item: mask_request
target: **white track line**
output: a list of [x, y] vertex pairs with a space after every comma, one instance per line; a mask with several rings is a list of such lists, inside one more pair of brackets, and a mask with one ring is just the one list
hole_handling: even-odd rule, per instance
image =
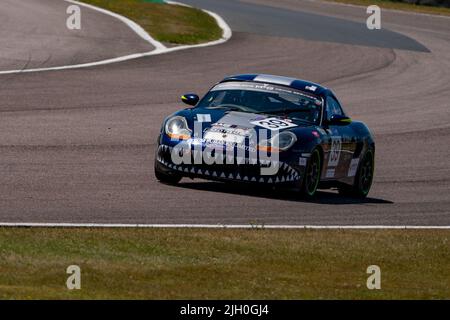
[[21, 227], [25, 228], [30, 227], [55, 228], [189, 228], [212, 229], [335, 229], [339, 230], [346, 229], [363, 229], [367, 230], [384, 229], [399, 229], [403, 230], [408, 229], [443, 229], [450, 230], [450, 226], [421, 226], [407, 225], [401, 226], [379, 225], [314, 225], [272, 225], [250, 224], [197, 224], [121, 224], [79, 223], [0, 223], [0, 227]]
[[[211, 46], [223, 43], [229, 40], [232, 35], [232, 31], [223, 18], [212, 12], [206, 10], [202, 10], [213, 17], [222, 30], [222, 37], [217, 40], [205, 43], [194, 45], [185, 45], [168, 48], [158, 41], [153, 38], [141, 27], [130, 19], [110, 11], [91, 5], [73, 0], [63, 0], [67, 2], [86, 7], [90, 9], [95, 10], [113, 17], [120, 20], [128, 26], [143, 39], [153, 45], [155, 49], [151, 51], [142, 53], [137, 53], [119, 57], [94, 62], [72, 65], [43, 68], [39, 68], [20, 70], [14, 70], [0, 71], [0, 75], [49, 71], [53, 71], [85, 68], [110, 64], [149, 56], [167, 53], [181, 50]], [[167, 3], [174, 5], [180, 5], [189, 6], [181, 3], [168, 1]]]

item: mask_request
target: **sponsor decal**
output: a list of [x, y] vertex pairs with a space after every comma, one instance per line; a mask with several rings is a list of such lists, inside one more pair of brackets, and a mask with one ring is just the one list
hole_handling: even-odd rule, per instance
[[254, 81], [267, 82], [279, 84], [288, 86], [296, 79], [287, 77], [270, 75], [260, 74], [254, 78]]
[[307, 158], [309, 158], [311, 155], [311, 153], [302, 153], [301, 156]]
[[335, 169], [334, 168], [332, 169], [327, 169], [326, 174], [326, 178], [330, 178], [334, 177], [335, 173]]
[[207, 141], [218, 143], [223, 143], [240, 144], [244, 143], [246, 134], [246, 130], [235, 128], [237, 129], [231, 129], [221, 128], [217, 126], [213, 126], [205, 133], [204, 138]]
[[310, 86], [306, 86], [305, 89], [315, 92], [317, 88], [317, 86], [312, 85]]
[[197, 114], [197, 121], [200, 122], [211, 122], [211, 115], [209, 114]]
[[223, 139], [217, 140], [213, 139], [197, 138], [192, 138], [186, 141], [187, 145], [191, 146], [208, 147], [212, 147], [217, 150], [227, 150], [227, 148], [231, 148], [231, 150], [236, 147], [237, 149], [241, 149], [247, 152], [256, 153], [257, 151], [256, 147], [250, 146], [248, 146], [244, 144], [239, 144], [232, 141], [224, 141]]
[[299, 160], [299, 165], [302, 166], [306, 166], [307, 162], [307, 158], [300, 157]]
[[357, 174], [356, 173], [358, 167], [359, 161], [358, 157], [357, 159], [352, 159], [349, 168], [348, 173], [348, 177], [353, 177]]
[[298, 126], [297, 125], [291, 122], [284, 120], [279, 119], [275, 117], [271, 117], [273, 118], [268, 118], [261, 120], [254, 121], [250, 122], [250, 123], [264, 128], [270, 130], [277, 130], [289, 128], [294, 127]]
[[[315, 97], [308, 94], [308, 92], [305, 92], [291, 88], [278, 86], [276, 85], [282, 83], [272, 84], [256, 82], [225, 82], [216, 85], [211, 91], [224, 90], [241, 89], [257, 91], [266, 92], [282, 93], [286, 93], [304, 97], [312, 98], [316, 100], [316, 105], [322, 105], [321, 101]], [[317, 90], [317, 86], [306, 86], [305, 89], [313, 92]]]

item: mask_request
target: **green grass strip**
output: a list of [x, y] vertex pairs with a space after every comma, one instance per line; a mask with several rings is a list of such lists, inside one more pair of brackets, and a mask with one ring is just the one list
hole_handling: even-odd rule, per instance
[[[189, 229], [52, 229], [0, 228], [0, 299], [52, 299], [91, 298], [120, 299], [125, 298], [144, 299], [319, 299], [450, 299], [450, 232], [446, 230], [275, 230]], [[66, 287], [66, 267], [72, 264], [81, 266], [81, 290], [69, 291]], [[366, 270], [369, 265], [378, 265], [381, 269], [381, 290], [368, 290], [366, 286], [367, 277]]]
[[132, 20], [141, 26], [158, 41], [173, 44], [197, 44], [211, 41], [219, 39], [222, 35], [222, 30], [217, 24], [214, 18], [201, 10], [182, 6], [165, 4], [161, 1], [127, 0], [81, 0], [83, 2], [103, 8], [122, 15]]

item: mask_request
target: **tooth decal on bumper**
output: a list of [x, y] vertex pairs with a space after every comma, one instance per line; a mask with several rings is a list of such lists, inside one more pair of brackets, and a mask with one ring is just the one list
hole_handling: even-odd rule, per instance
[[[294, 167], [291, 167], [288, 163], [279, 161], [272, 161], [264, 159], [250, 158], [245, 159], [245, 164], [253, 164], [259, 166], [266, 166], [268, 167], [273, 166], [278, 168], [278, 170], [282, 170], [276, 175], [265, 177], [261, 177], [257, 175], [250, 174], [245, 176], [240, 173], [236, 172], [227, 173], [227, 172], [208, 170], [204, 168], [200, 168], [194, 165], [177, 165], [169, 161], [165, 161], [163, 154], [162, 152], [160, 156], [159, 153], [156, 158], [160, 163], [173, 170], [189, 174], [209, 176], [222, 179], [261, 183], [277, 184], [287, 182], [291, 182], [300, 180], [300, 176]], [[169, 146], [161, 145], [158, 148], [165, 151], [171, 149]]]

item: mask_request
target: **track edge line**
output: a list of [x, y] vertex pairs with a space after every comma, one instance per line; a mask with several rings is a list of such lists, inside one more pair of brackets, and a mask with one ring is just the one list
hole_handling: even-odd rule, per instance
[[0, 222], [0, 228], [167, 228], [210, 229], [318, 229], [341, 230], [347, 229], [350, 230], [376, 230], [380, 229], [387, 230], [406, 230], [435, 229], [450, 230], [450, 226], [440, 226], [432, 225], [428, 226], [420, 225], [273, 225], [251, 224], [137, 224], [115, 223], [30, 223], [24, 222], [18, 223], [4, 222]]

